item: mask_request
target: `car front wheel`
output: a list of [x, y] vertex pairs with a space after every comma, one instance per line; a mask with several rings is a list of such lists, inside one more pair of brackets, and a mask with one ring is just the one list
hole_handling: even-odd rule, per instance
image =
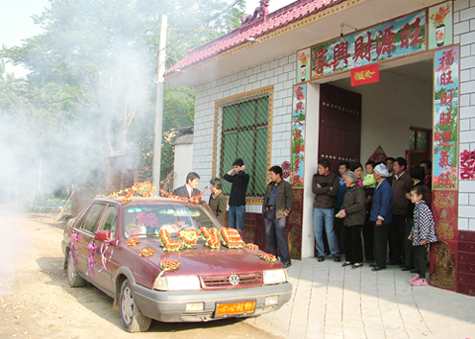
[[151, 324], [151, 319], [143, 315], [138, 306], [134, 298], [133, 292], [127, 279], [122, 284], [120, 295], [120, 306], [121, 316], [122, 322], [126, 331], [131, 332], [138, 332], [147, 331]]
[[72, 255], [70, 255], [67, 251], [67, 272], [69, 285], [72, 287], [81, 287], [85, 286], [87, 282], [82, 278], [78, 275], [77, 270], [74, 264], [74, 259]]

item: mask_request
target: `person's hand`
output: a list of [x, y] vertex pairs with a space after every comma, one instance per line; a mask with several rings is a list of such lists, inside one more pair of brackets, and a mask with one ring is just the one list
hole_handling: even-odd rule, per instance
[[378, 219], [376, 222], [376, 226], [379, 227], [382, 225], [382, 220]]
[[410, 193], [406, 193], [405, 197], [406, 195], [406, 199], [411, 200], [411, 198]]
[[412, 241], [413, 240], [413, 236], [411, 235], [410, 235], [407, 237], [409, 238], [407, 239]]
[[246, 166], [244, 165], [241, 167], [241, 171], [245, 171], [246, 170]]
[[337, 217], [341, 219], [346, 217], [346, 213], [344, 209], [343, 209], [339, 211], [337, 215], [339, 216]]
[[333, 189], [333, 186], [330, 186], [330, 191], [334, 190]]
[[421, 242], [421, 244], [426, 245], [427, 243], [428, 242], [424, 239], [422, 239]]
[[317, 182], [317, 187], [319, 188], [323, 187], [318, 183]]

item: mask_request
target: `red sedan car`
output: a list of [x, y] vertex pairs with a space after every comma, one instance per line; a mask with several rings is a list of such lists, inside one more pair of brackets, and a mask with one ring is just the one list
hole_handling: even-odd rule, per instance
[[85, 286], [88, 281], [114, 299], [114, 306], [119, 308], [124, 328], [131, 332], [148, 330], [152, 319], [167, 322], [195, 322], [215, 320], [228, 317], [243, 317], [256, 316], [279, 308], [291, 298], [292, 286], [288, 279], [287, 272], [283, 265], [251, 245], [246, 245], [239, 239], [229, 239], [233, 234], [230, 229], [223, 229], [207, 206], [165, 198], [135, 198], [124, 205], [119, 198], [96, 198], [74, 219], [70, 220], [65, 229], [62, 245], [65, 258], [64, 266], [71, 287]]

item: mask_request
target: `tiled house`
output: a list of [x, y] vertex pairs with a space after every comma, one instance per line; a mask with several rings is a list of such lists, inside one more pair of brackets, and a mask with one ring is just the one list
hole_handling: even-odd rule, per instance
[[283, 165], [285, 177], [294, 185], [295, 204], [288, 221], [288, 237], [292, 258], [315, 256], [312, 217], [312, 175], [316, 173], [318, 158], [325, 157], [331, 159], [334, 171], [341, 160], [364, 162], [369, 158], [383, 159], [387, 156], [405, 156], [412, 166], [427, 158], [433, 161], [432, 205], [440, 241], [431, 248], [431, 281], [433, 285], [475, 296], [475, 0], [436, 1], [432, 0], [301, 0], [268, 15], [264, 2], [260, 12], [243, 23], [242, 27], [194, 50], [165, 73], [165, 81], [194, 87], [196, 91], [195, 121], [193, 144], [193, 167], [206, 183], [213, 177], [224, 175], [236, 157], [243, 157], [252, 179], [247, 194], [246, 239], [265, 247], [261, 208], [267, 170], [272, 165]]

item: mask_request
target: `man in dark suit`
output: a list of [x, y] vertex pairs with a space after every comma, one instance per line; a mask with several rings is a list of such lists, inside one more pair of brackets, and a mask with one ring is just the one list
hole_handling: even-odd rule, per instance
[[200, 177], [197, 173], [193, 172], [189, 172], [186, 178], [186, 185], [176, 188], [173, 192], [174, 195], [179, 196], [190, 199], [191, 197], [195, 196], [199, 196], [201, 192], [197, 189], [198, 184], [200, 179]]

